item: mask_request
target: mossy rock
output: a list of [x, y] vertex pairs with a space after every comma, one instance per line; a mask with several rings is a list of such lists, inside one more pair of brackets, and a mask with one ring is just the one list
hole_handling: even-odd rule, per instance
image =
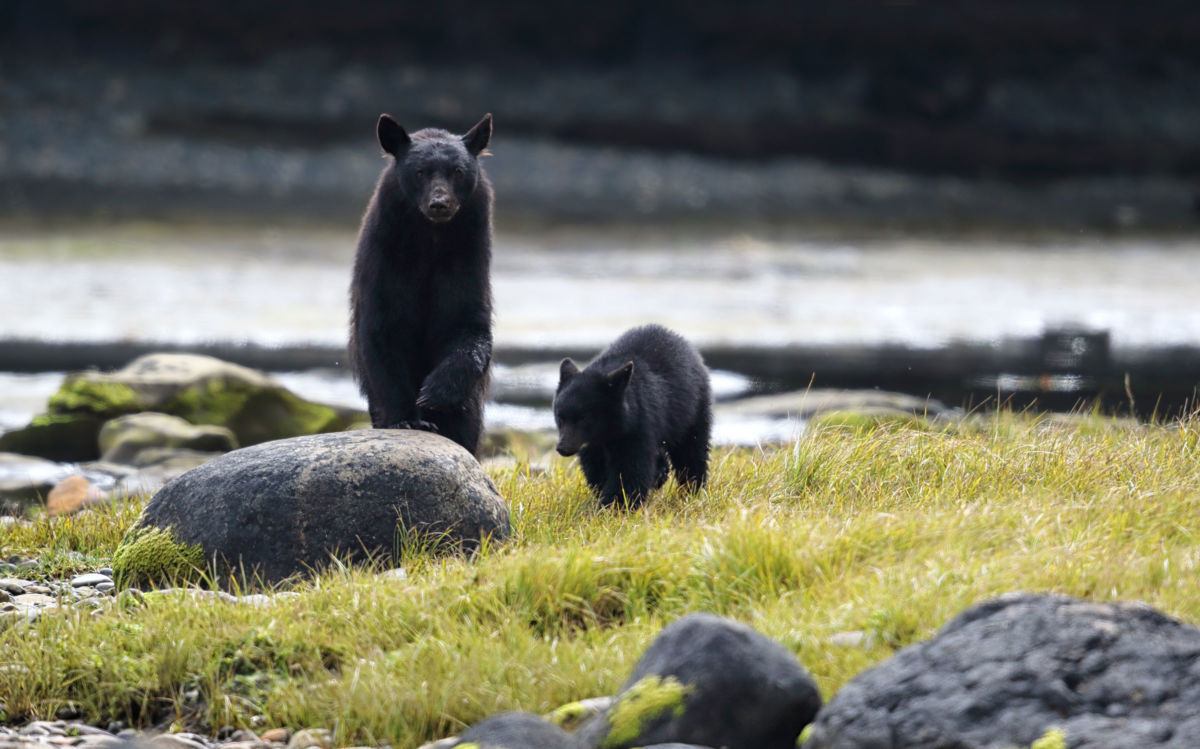
[[136, 525], [127, 532], [114, 554], [112, 564], [115, 580], [123, 586], [169, 585], [195, 581], [204, 577], [209, 567], [203, 549], [197, 544], [188, 544], [181, 542], [171, 527], [161, 528]]
[[509, 511], [494, 484], [469, 452], [444, 437], [422, 431], [381, 429], [306, 436], [269, 442], [226, 453], [169, 481], [148, 503], [134, 528], [169, 530], [177, 544], [202, 548], [202, 558], [214, 561], [213, 578], [219, 584], [271, 585], [295, 577], [312, 574], [336, 563], [385, 563], [393, 567], [414, 546], [423, 553], [443, 553], [475, 549], [485, 537], [497, 543], [510, 535]]
[[660, 744], [686, 744], [734, 749], [794, 749], [801, 730], [813, 720], [822, 702], [815, 683], [789, 650], [743, 624], [710, 614], [690, 614], [667, 626], [647, 648], [607, 712], [585, 722], [576, 733], [581, 745], [610, 749], [630, 749]]
[[149, 354], [112, 373], [87, 372], [70, 375], [50, 400], [51, 414], [89, 414], [105, 420], [139, 412], [160, 412], [180, 417], [193, 424], [222, 426], [231, 429], [242, 446], [295, 436], [344, 430], [362, 416], [361, 412], [306, 401], [261, 372], [206, 356], [185, 354]]
[[82, 412], [66, 414], [42, 414], [35, 417], [28, 426], [0, 434], [0, 452], [9, 452], [66, 462], [78, 462], [95, 460], [99, 457], [98, 436], [104, 421], [93, 413]]
[[99, 432], [98, 440], [103, 460], [122, 464], [142, 464], [148, 461], [138, 456], [149, 450], [164, 449], [183, 449], [202, 452], [226, 452], [238, 448], [236, 436], [227, 427], [214, 425], [195, 425], [180, 417], [156, 412], [143, 412], [120, 417], [107, 421]]

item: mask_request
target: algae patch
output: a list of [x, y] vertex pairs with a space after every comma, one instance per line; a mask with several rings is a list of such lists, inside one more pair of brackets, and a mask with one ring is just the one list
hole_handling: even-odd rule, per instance
[[165, 529], [135, 526], [125, 536], [113, 556], [112, 565], [115, 576], [122, 585], [149, 583], [172, 583], [202, 577], [207, 567], [205, 554], [201, 546], [181, 543], [169, 527]]
[[1067, 749], [1067, 740], [1066, 733], [1062, 730], [1058, 728], [1050, 728], [1038, 739], [1033, 742], [1030, 749]]
[[630, 745], [642, 735], [647, 723], [660, 717], [669, 712], [675, 717], [682, 716], [685, 708], [683, 702], [685, 696], [693, 690], [670, 675], [664, 678], [656, 675], [650, 675], [641, 679], [624, 692], [606, 716], [611, 728], [600, 745], [602, 749], [610, 749]]
[[99, 381], [80, 376], [73, 376], [67, 378], [57, 392], [50, 397], [48, 407], [51, 414], [64, 414], [89, 413], [107, 417], [137, 412], [143, 410], [143, 405], [137, 393], [130, 386], [120, 383]]

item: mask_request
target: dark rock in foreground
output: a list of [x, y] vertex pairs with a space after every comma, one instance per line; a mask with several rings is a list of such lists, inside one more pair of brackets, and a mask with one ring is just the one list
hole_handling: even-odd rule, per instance
[[791, 652], [746, 625], [709, 614], [689, 614], [665, 628], [644, 653], [607, 713], [584, 724], [577, 733], [584, 745], [616, 749], [673, 743], [742, 749], [794, 749], [800, 731], [812, 721], [822, 703], [815, 683]]
[[904, 649], [889, 660], [849, 681], [820, 713], [805, 749], [954, 747], [973, 748], [1028, 746], [1054, 728], [1061, 731], [1072, 749], [1127, 747], [1195, 748], [1200, 744], [1200, 631], [1137, 603], [1093, 603], [1056, 595], [1013, 594], [971, 607], [947, 624], [933, 639]]
[[116, 575], [130, 582], [168, 579], [215, 561], [221, 580], [230, 572], [269, 584], [328, 565], [333, 557], [353, 561], [390, 557], [407, 539], [440, 549], [474, 548], [483, 536], [502, 541], [509, 533], [508, 508], [475, 459], [459, 446], [437, 435], [411, 430], [362, 430], [281, 440], [230, 452], [172, 480], [152, 499], [113, 557]]
[[477, 723], [464, 732], [452, 746], [456, 747], [468, 745], [482, 749], [569, 749], [577, 744], [574, 737], [557, 726], [534, 714], [519, 712], [508, 712], [495, 715]]

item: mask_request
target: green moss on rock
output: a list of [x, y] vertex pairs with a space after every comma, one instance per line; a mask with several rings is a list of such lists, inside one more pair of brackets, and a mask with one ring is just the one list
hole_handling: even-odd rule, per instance
[[641, 679], [622, 693], [608, 714], [609, 732], [600, 745], [604, 749], [630, 745], [641, 736], [647, 724], [669, 712], [675, 717], [683, 716], [685, 708], [683, 698], [693, 690], [673, 677], [662, 678], [656, 675], [650, 675]]
[[227, 426], [234, 432], [240, 444], [246, 446], [277, 439], [340, 430], [349, 425], [351, 419], [331, 406], [308, 402], [283, 387], [266, 387], [241, 381], [212, 379], [184, 389], [174, 396], [161, 410], [178, 415], [194, 424]]
[[112, 565], [115, 577], [120, 585], [131, 585], [171, 583], [198, 579], [206, 572], [206, 554], [200, 546], [180, 543], [170, 528], [163, 529], [154, 527], [135, 526], [125, 536], [113, 556]]
[[57, 392], [50, 397], [48, 407], [51, 415], [87, 413], [105, 417], [109, 417], [132, 413], [143, 410], [143, 405], [137, 393], [127, 385], [119, 383], [99, 381], [82, 376], [76, 375], [67, 378]]
[[1065, 732], [1058, 728], [1050, 728], [1038, 739], [1033, 742], [1030, 749], [1067, 749], [1067, 737]]
[[591, 712], [584, 703], [577, 701], [562, 705], [545, 717], [550, 722], [566, 730], [574, 730]]

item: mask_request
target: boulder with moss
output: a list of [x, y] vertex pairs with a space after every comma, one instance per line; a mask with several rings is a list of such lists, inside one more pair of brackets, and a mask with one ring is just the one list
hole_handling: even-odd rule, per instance
[[139, 453], [166, 448], [176, 448], [202, 452], [227, 452], [238, 447], [237, 440], [232, 431], [226, 427], [214, 425], [195, 425], [180, 417], [156, 412], [141, 412], [111, 419], [103, 425], [98, 436], [101, 460], [126, 464], [139, 464]]
[[886, 661], [852, 678], [822, 709], [803, 749], [847, 749], [870, 746], [916, 749], [920, 747], [1032, 747], [1039, 749], [1110, 747], [1169, 748], [1200, 747], [1200, 630], [1138, 603], [1099, 603], [1051, 594], [1013, 594], [972, 606], [949, 622], [931, 639], [905, 648]]
[[673, 743], [740, 749], [793, 749], [803, 728], [813, 720], [822, 702], [814, 681], [790, 651], [744, 624], [709, 614], [689, 614], [666, 627], [646, 650], [608, 711], [584, 724], [576, 734], [583, 745], [603, 749], [623, 749]]
[[[373, 560], [395, 567], [395, 556], [413, 544], [431, 552], [477, 548], [484, 538], [500, 542], [511, 532], [508, 508], [473, 456], [456, 444], [438, 435], [412, 430], [365, 430], [301, 437], [265, 443], [224, 454], [170, 481], [148, 503], [134, 528], [169, 530], [181, 545], [200, 548], [222, 582], [236, 577], [252, 583], [271, 584], [325, 567], [335, 559], [350, 563]], [[144, 567], [125, 567], [114, 559], [114, 571], [144, 574]]]
[[310, 402], [296, 395], [268, 376], [258, 371], [202, 355], [158, 353], [139, 357], [122, 369], [110, 373], [88, 372], [71, 374], [48, 402], [51, 415], [88, 415], [103, 421], [133, 413], [151, 411], [175, 415], [193, 424], [226, 426], [234, 433], [239, 444], [247, 445], [294, 436], [343, 430], [362, 415], [357, 411]]
[[99, 457], [97, 438], [104, 419], [86, 412], [72, 414], [41, 414], [33, 418], [28, 426], [0, 434], [0, 451], [42, 458], [54, 461], [75, 462], [95, 460]]

